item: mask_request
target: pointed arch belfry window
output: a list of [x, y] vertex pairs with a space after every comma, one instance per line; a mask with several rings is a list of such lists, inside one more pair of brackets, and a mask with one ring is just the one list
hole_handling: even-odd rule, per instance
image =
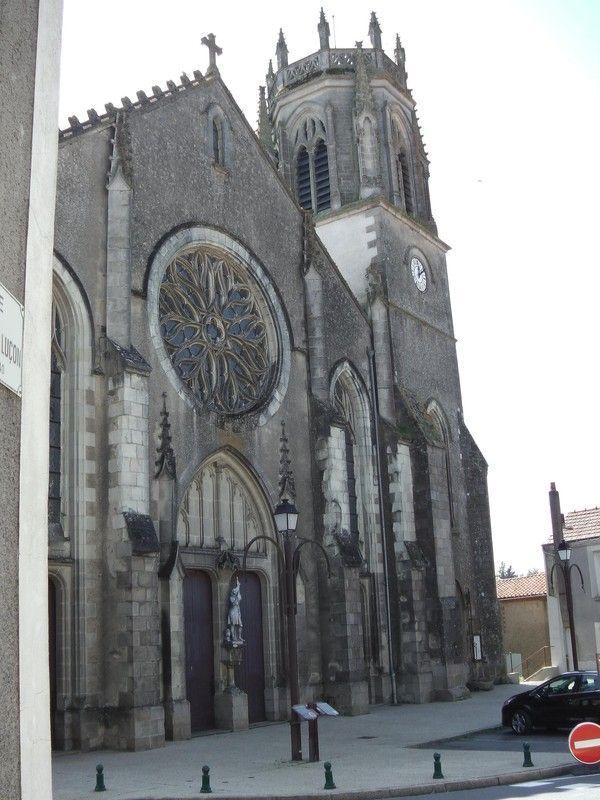
[[331, 195], [329, 165], [329, 156], [326, 142], [327, 138], [324, 124], [318, 119], [310, 118], [305, 120], [296, 130], [294, 145], [296, 149], [295, 164], [295, 180], [298, 203], [306, 210], [313, 210], [317, 213], [331, 208]]

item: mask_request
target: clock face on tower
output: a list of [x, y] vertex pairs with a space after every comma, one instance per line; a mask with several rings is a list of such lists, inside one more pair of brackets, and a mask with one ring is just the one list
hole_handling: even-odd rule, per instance
[[411, 270], [414, 282], [419, 291], [425, 292], [427, 285], [427, 275], [424, 266], [419, 258], [413, 257], [411, 260]]

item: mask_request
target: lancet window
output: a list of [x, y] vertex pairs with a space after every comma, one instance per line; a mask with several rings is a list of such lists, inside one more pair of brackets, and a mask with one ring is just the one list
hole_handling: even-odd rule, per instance
[[432, 401], [427, 408], [428, 417], [437, 434], [437, 436], [444, 448], [444, 457], [445, 473], [448, 496], [448, 503], [451, 527], [454, 528], [455, 524], [455, 515], [453, 499], [452, 477], [451, 470], [449, 445], [450, 441], [446, 419], [443, 413], [435, 401]]

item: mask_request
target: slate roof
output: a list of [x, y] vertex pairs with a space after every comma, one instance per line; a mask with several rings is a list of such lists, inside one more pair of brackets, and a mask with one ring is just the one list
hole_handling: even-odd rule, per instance
[[547, 592], [546, 578], [545, 574], [541, 573], [535, 575], [510, 578], [496, 578], [497, 595], [499, 600], [508, 599], [517, 599], [546, 596]]

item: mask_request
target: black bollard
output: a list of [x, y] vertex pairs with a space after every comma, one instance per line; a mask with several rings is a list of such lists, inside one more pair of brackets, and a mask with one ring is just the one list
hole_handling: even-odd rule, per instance
[[523, 752], [524, 758], [523, 763], [523, 767], [533, 767], [534, 765], [531, 758], [530, 745], [529, 743], [523, 743]]
[[101, 763], [96, 766], [96, 785], [94, 791], [99, 792], [106, 791], [106, 789], [104, 781], [103, 766]]
[[324, 762], [325, 778], [325, 782], [324, 789], [326, 790], [337, 789], [333, 779], [332, 770], [332, 766], [330, 762]]
[[203, 793], [212, 793], [212, 790], [210, 786], [209, 766], [202, 766], [202, 784], [200, 792]]
[[443, 779], [444, 777], [442, 772], [441, 761], [441, 755], [438, 753], [434, 753], [433, 757], [434, 761], [434, 766], [433, 779]]

